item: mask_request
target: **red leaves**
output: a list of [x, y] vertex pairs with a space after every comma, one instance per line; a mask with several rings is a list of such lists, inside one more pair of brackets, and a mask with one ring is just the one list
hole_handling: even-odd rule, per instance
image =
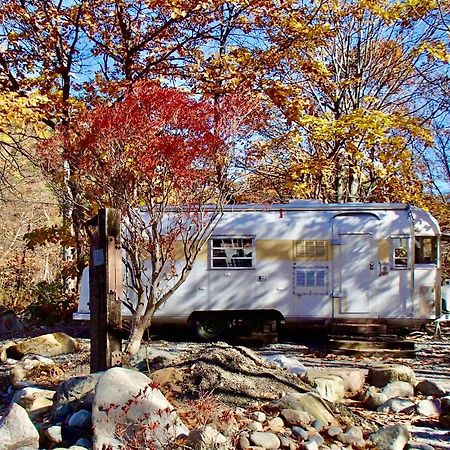
[[150, 82], [139, 82], [124, 97], [122, 101], [111, 105], [103, 105], [81, 117], [74, 132], [63, 136], [65, 151], [64, 159], [68, 160], [77, 171], [79, 177], [83, 177], [89, 191], [104, 203], [113, 204], [113, 196], [120, 196], [129, 198], [131, 194], [137, 198], [150, 195], [154, 198], [161, 196], [166, 198], [174, 191], [188, 191], [206, 185], [213, 172], [214, 162], [220, 150], [224, 148], [221, 140], [213, 130], [213, 109], [208, 103], [195, 100], [179, 90], [166, 88]]

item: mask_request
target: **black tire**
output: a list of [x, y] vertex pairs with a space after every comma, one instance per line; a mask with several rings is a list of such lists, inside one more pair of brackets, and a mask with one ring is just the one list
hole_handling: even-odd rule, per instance
[[217, 315], [207, 315], [198, 318], [195, 323], [195, 330], [198, 337], [202, 340], [208, 342], [212, 342], [224, 338], [225, 335], [228, 328], [228, 322], [222, 318]]

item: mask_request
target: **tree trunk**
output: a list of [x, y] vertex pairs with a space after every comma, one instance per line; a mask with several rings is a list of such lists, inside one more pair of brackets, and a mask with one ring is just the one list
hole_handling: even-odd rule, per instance
[[124, 353], [130, 356], [134, 355], [138, 352], [145, 332], [148, 327], [147, 323], [143, 321], [140, 321], [132, 327], [131, 333], [125, 346]]

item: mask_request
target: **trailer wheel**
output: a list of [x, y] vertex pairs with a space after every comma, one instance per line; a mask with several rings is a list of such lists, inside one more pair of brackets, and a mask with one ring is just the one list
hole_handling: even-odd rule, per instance
[[211, 315], [199, 317], [195, 323], [195, 329], [198, 337], [203, 340], [209, 342], [218, 340], [224, 336], [226, 331], [228, 327], [228, 322], [219, 316]]

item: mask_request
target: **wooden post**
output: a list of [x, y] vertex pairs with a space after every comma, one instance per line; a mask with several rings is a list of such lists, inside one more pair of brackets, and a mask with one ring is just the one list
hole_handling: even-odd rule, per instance
[[[117, 210], [107, 208], [99, 211], [96, 222], [98, 233], [94, 233], [91, 244], [91, 256], [89, 274], [90, 299], [91, 357], [90, 365], [91, 373], [104, 370], [121, 364], [122, 360], [121, 317], [121, 302], [123, 293], [122, 280], [122, 258], [120, 225], [121, 219]], [[95, 223], [95, 219], [89, 223]]]

